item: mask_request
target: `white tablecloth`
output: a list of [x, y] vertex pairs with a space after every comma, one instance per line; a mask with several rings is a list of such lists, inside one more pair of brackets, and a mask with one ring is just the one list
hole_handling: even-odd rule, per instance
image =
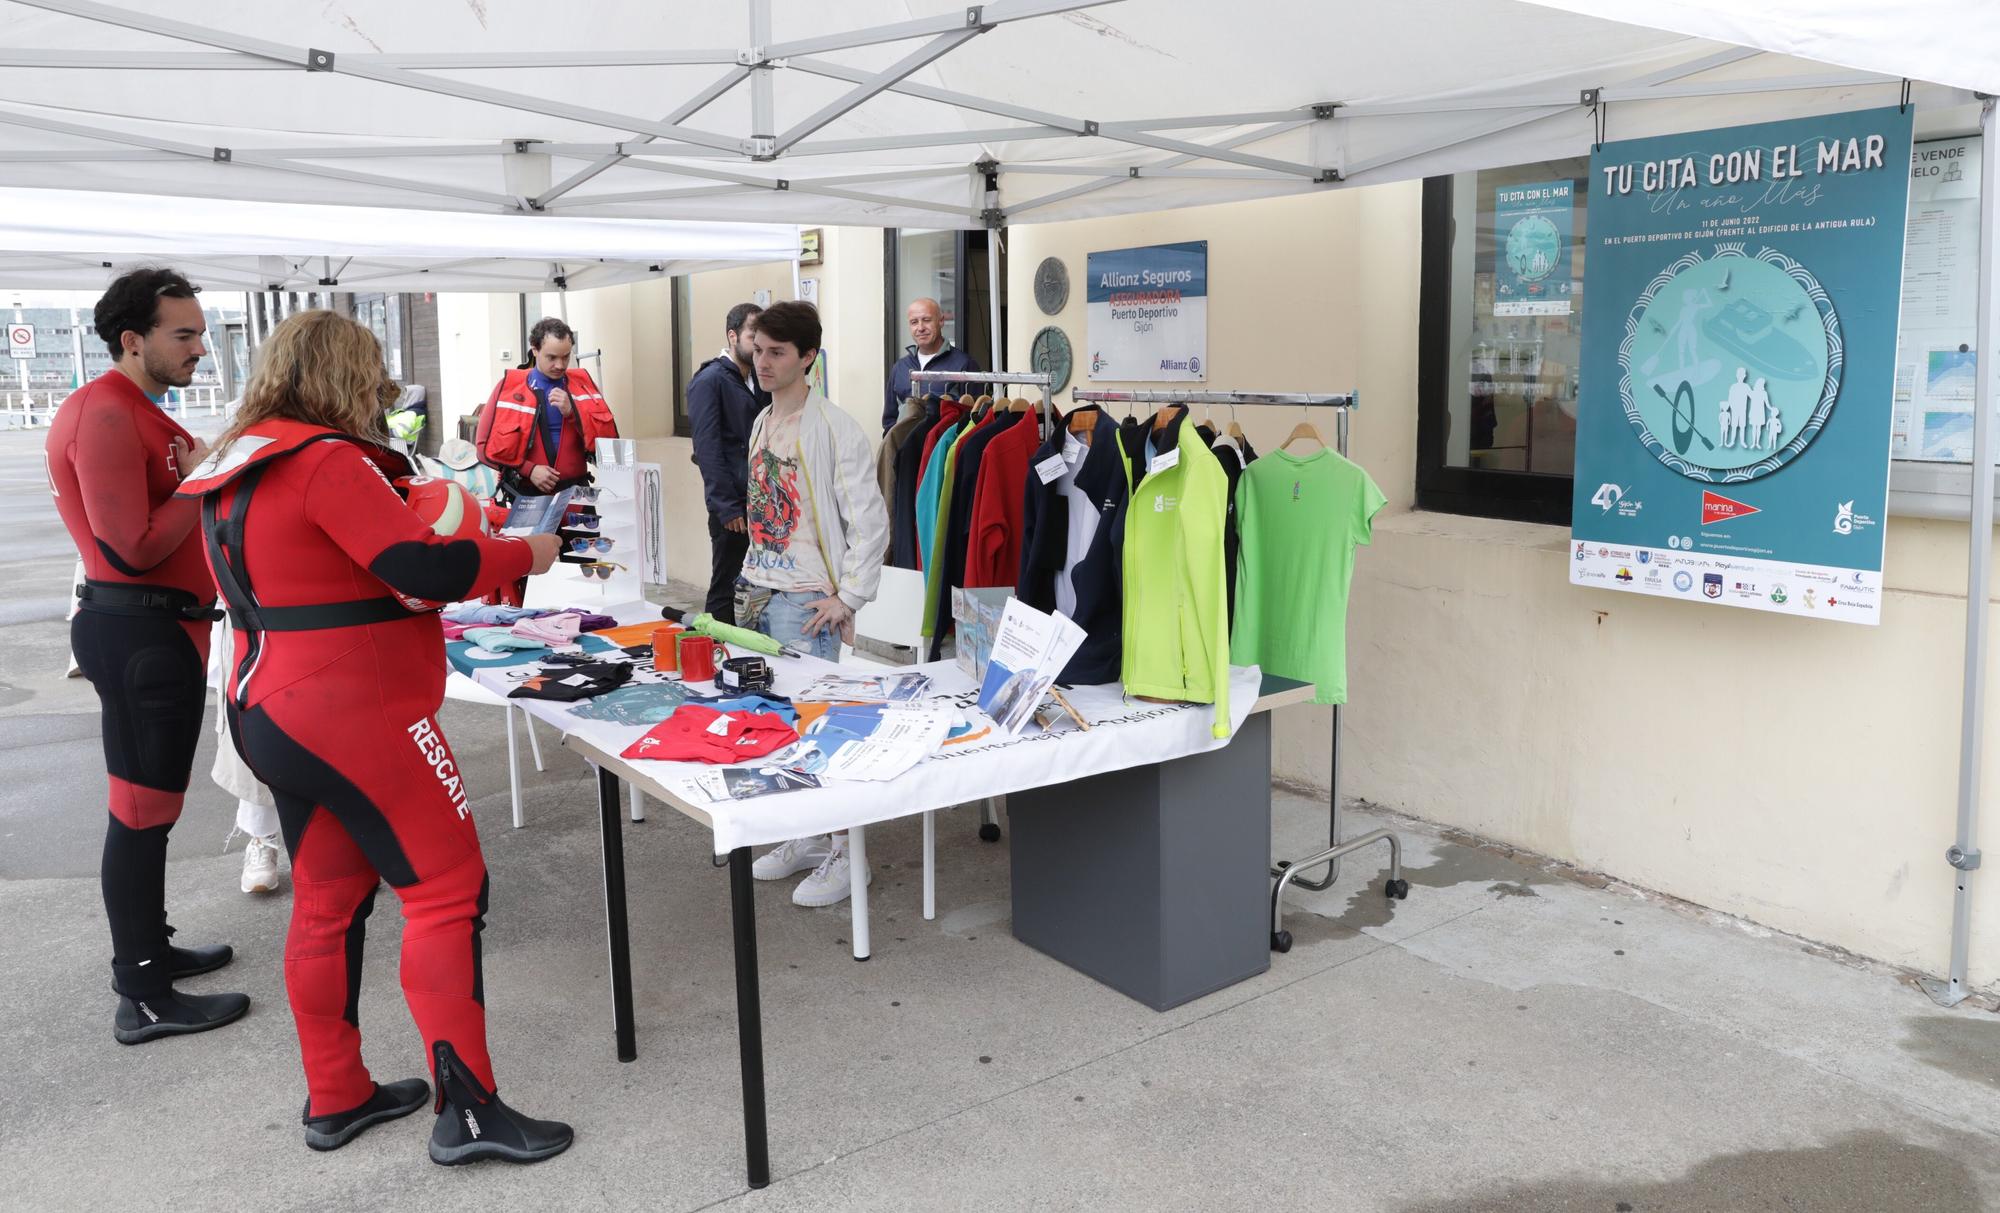
[[[1127, 699], [1118, 684], [1066, 690], [1065, 697], [1093, 727], [1086, 731], [1067, 724], [1045, 734], [1032, 725], [1019, 737], [1005, 735], [977, 711], [977, 685], [952, 660], [910, 667], [840, 666], [816, 659], [771, 658], [777, 694], [792, 696], [826, 673], [925, 673], [933, 679], [931, 698], [950, 700], [991, 732], [951, 744], [895, 780], [882, 782], [829, 782], [822, 786], [738, 801], [700, 801], [672, 794], [679, 782], [713, 765], [623, 758], [610, 767], [651, 795], [692, 807], [712, 823], [715, 853], [886, 821], [978, 799], [1164, 761], [1222, 747], [1228, 743], [1211, 735], [1215, 709], [1208, 705], [1166, 704]], [[519, 701], [532, 715], [615, 756], [643, 735], [646, 728], [576, 718], [567, 704], [525, 698]], [[1249, 716], [1263, 680], [1257, 667], [1231, 667], [1230, 718], [1232, 736]], [[478, 671], [477, 681], [504, 696], [521, 674], [522, 666]], [[693, 688], [707, 694], [710, 684], [693, 684]]]

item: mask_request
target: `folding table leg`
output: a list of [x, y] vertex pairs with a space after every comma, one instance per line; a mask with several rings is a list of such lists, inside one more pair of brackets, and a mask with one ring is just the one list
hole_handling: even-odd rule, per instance
[[871, 952], [868, 896], [868, 862], [865, 840], [865, 830], [861, 827], [853, 827], [848, 832], [848, 850], [850, 861], [850, 902], [854, 960], [865, 961], [870, 958]]
[[543, 756], [539, 747], [539, 741], [532, 722], [532, 717], [525, 708], [520, 708], [522, 723], [527, 735], [535, 767], [538, 772], [546, 772]]
[[739, 1042], [748, 1181], [753, 1190], [767, 1187], [770, 1176], [766, 1114], [760, 998], [750, 848], [743, 847], [732, 850], [729, 857], [732, 916], [734, 932]]
[[645, 822], [645, 797], [636, 784], [629, 784], [628, 789], [630, 797], [629, 814], [631, 820], [636, 823]]
[[613, 773], [600, 767], [596, 772], [600, 818], [607, 929], [613, 1003], [613, 1016], [616, 1051], [620, 1062], [635, 1061], [636, 1055], [630, 951], [619, 782]]
[[936, 916], [935, 844], [936, 840], [935, 811], [927, 811], [922, 816], [923, 834], [923, 916], [926, 921], [934, 920]]
[[525, 825], [522, 802], [514, 709], [511, 705], [504, 709], [507, 727], [508, 762], [513, 828], [520, 829]]

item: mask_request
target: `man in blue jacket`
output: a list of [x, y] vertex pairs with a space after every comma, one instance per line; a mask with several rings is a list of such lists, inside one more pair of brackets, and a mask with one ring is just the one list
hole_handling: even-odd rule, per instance
[[740, 303], [727, 312], [725, 350], [699, 368], [687, 386], [687, 408], [693, 436], [692, 459], [702, 475], [712, 554], [712, 569], [704, 609], [717, 620], [735, 623], [735, 588], [749, 544], [746, 516], [748, 440], [753, 420], [771, 398], [757, 386], [751, 359], [751, 329], [761, 309], [754, 303]]
[[[912, 393], [910, 373], [917, 370], [956, 371], [977, 371], [981, 369], [970, 355], [943, 340], [940, 304], [932, 298], [919, 298], [908, 305], [906, 319], [913, 342], [889, 370], [883, 421], [884, 434], [894, 426], [904, 400]], [[927, 387], [930, 394], [963, 394], [967, 389], [964, 385], [944, 384]]]

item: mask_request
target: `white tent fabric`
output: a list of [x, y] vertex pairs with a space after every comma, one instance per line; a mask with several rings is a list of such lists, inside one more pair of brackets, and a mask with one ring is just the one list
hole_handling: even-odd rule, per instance
[[100, 288], [119, 265], [151, 258], [167, 259], [206, 286], [222, 289], [525, 292], [588, 288], [756, 262], [789, 261], [799, 254], [797, 228], [783, 225], [643, 221], [540, 216], [528, 221], [504, 216], [0, 187], [0, 282], [26, 289]]
[[1920, 79], [1986, 93], [2000, 93], [2000, 5], [1987, 0], [1816, 0], [1809, 4], [1746, 4], [1738, 0], [1528, 0], [1550, 8], [1737, 44], [1829, 65]]
[[1768, 0], [1748, 16], [1702, 0], [1640, 5], [1612, 0], [1258, 0], [1000, 0], [973, 7], [941, 0], [746, 0], [741, 4], [580, 0], [553, 14], [529, 0], [344, 0], [332, 6], [213, 0], [175, 17], [97, 0], [0, 0], [0, 174], [17, 186], [511, 213], [945, 227], [1053, 221], [1335, 188], [1584, 153], [1600, 120], [1612, 138], [1896, 102], [1907, 74], [1920, 110], [1969, 105], [1969, 85], [2000, 90], [2000, 43], [1989, 3]]

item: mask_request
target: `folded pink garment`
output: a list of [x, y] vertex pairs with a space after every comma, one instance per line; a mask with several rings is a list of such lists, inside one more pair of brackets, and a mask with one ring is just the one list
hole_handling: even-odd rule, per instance
[[522, 621], [511, 630], [512, 635], [525, 639], [536, 640], [553, 646], [574, 643], [579, 633], [581, 620], [579, 614], [566, 612]]
[[443, 618], [441, 622], [445, 639], [451, 641], [461, 639], [467, 628], [481, 625], [462, 623]]

